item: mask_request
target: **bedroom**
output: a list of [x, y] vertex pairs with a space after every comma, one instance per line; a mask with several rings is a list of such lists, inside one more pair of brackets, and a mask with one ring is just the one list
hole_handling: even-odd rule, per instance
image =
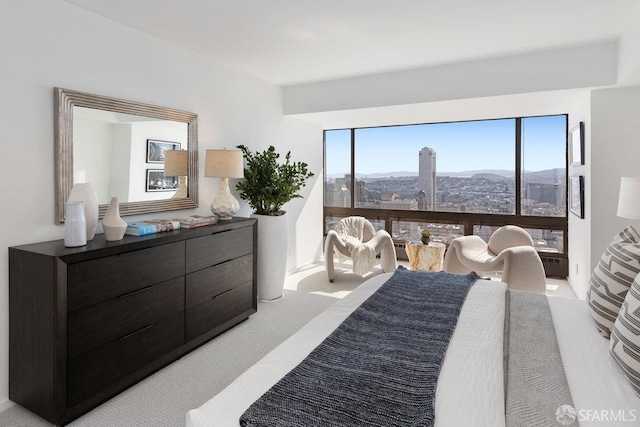
[[[270, 143], [307, 161], [317, 176], [303, 189], [304, 199], [289, 203], [291, 242], [287, 268], [294, 269], [321, 257], [322, 213], [322, 129], [366, 125], [394, 119], [393, 124], [429, 121], [460, 120], [542, 114], [570, 114], [570, 122], [586, 122], [587, 165], [578, 171], [586, 176], [586, 219], [569, 216], [569, 281], [578, 296], [584, 298], [590, 274], [611, 237], [630, 222], [615, 215], [620, 176], [637, 175], [636, 155], [640, 152], [635, 136], [640, 129], [636, 115], [640, 105], [640, 32], [637, 25], [640, 15], [636, 2], [617, 2], [613, 10], [598, 0], [590, 3], [609, 13], [607, 22], [624, 22], [615, 32], [607, 33], [594, 23], [596, 38], [586, 31], [580, 43], [523, 49], [520, 55], [489, 59], [476, 52], [450, 65], [422, 68], [412, 75], [401, 72], [353, 79], [345, 89], [344, 82], [314, 83], [290, 86], [276, 84], [118, 23], [61, 0], [50, 1], [26, 0], [4, 5], [1, 18], [3, 42], [2, 93], [3, 128], [9, 167], [2, 220], [6, 225], [1, 237], [3, 247], [62, 238], [63, 227], [54, 223], [53, 168], [53, 111], [52, 88], [56, 86], [192, 111], [198, 113], [200, 150], [245, 144], [265, 149]], [[8, 259], [6, 251], [0, 267], [0, 409], [9, 408], [8, 389]], [[185, 212], [206, 214], [209, 201], [218, 192], [218, 179], [200, 179], [200, 208]], [[582, 1], [569, 3], [556, 19], [567, 22], [578, 9], [589, 9]], [[476, 79], [477, 75], [488, 75], [501, 69], [500, 77]], [[243, 203], [239, 216], [249, 216], [249, 208]], [[525, 70], [529, 70], [526, 80], [519, 77]]]

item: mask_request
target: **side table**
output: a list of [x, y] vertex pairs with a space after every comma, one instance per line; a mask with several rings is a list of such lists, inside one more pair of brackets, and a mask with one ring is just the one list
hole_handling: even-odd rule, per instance
[[431, 242], [427, 245], [424, 244], [418, 241], [406, 241], [405, 247], [411, 269], [417, 270], [434, 271], [441, 271], [442, 269], [444, 256], [446, 248], [446, 244], [435, 242]]

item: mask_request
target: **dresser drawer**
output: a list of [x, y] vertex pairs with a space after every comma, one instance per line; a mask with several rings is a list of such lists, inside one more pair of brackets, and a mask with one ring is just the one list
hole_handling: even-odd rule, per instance
[[186, 339], [191, 340], [229, 320], [237, 315], [253, 308], [253, 284], [250, 282], [245, 284], [186, 310]]
[[186, 307], [189, 308], [223, 293], [253, 280], [253, 254], [248, 255], [191, 273], [186, 276]]
[[169, 244], [69, 265], [67, 269], [67, 289], [68, 303], [67, 310], [72, 311], [152, 285], [163, 282], [169, 279], [184, 275], [185, 257], [185, 242], [177, 242]]
[[184, 342], [184, 312], [180, 312], [170, 317], [144, 327], [119, 339], [69, 361], [68, 366], [68, 381], [67, 406], [71, 407], [99, 391], [131, 374], [169, 352], [181, 346]]
[[89, 307], [68, 313], [68, 332], [67, 345], [68, 356], [72, 358], [138, 330], [143, 327], [182, 311], [184, 304], [184, 277], [179, 277], [162, 283], [137, 290]]
[[188, 240], [186, 243], [186, 272], [189, 273], [227, 261], [253, 252], [253, 227], [243, 227], [243, 228], [222, 232]]

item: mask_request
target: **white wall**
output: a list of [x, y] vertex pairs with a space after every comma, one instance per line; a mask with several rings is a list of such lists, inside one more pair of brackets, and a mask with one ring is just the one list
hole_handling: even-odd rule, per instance
[[[293, 159], [307, 161], [315, 173], [319, 175], [322, 161], [322, 136], [321, 127], [283, 116], [282, 91], [280, 87], [236, 71], [178, 47], [112, 22], [59, 0], [24, 0], [17, 2], [4, 2], [0, 20], [0, 54], [2, 65], [0, 72], [0, 127], [3, 131], [3, 153], [10, 183], [3, 190], [4, 203], [0, 215], [4, 228], [0, 236], [0, 246], [4, 247], [63, 238], [63, 226], [54, 224], [53, 90], [55, 86], [194, 112], [199, 115], [199, 131], [200, 171], [204, 170], [204, 150], [245, 144], [254, 149], [262, 149], [272, 144], [283, 150], [291, 150]], [[288, 205], [293, 246], [289, 264], [292, 268], [317, 256], [322, 234], [321, 208], [318, 212], [308, 210], [303, 200]], [[8, 253], [5, 248], [0, 261], [0, 410], [8, 406]], [[169, 212], [161, 216], [166, 218], [185, 213], [208, 214], [208, 204], [218, 192], [219, 180], [205, 177], [200, 172], [200, 208], [194, 210]], [[313, 183], [304, 189], [304, 195], [319, 198]], [[240, 214], [247, 216], [250, 210], [243, 202]], [[318, 207], [318, 200], [308, 200], [311, 206]]]
[[98, 203], [108, 203], [109, 199], [109, 180], [111, 175], [110, 162], [112, 155], [112, 141], [114, 137], [114, 130], [112, 125], [108, 123], [91, 120], [85, 120], [74, 118], [73, 135], [74, 141], [84, 140], [91, 141], [91, 144], [80, 144], [74, 145], [73, 158], [73, 162], [74, 172], [84, 171], [85, 181], [91, 183], [96, 193], [98, 199]]
[[[619, 58], [618, 67], [618, 78], [619, 82], [628, 86], [633, 85], [640, 85], [640, 55], [637, 54], [640, 52], [640, 27], [637, 23], [628, 28], [620, 39], [618, 45], [618, 54]], [[640, 17], [640, 3], [635, 6], [635, 15]]]
[[106, 191], [102, 194], [98, 193], [98, 203], [103, 204], [110, 203], [111, 197], [118, 197], [118, 203], [130, 201], [130, 185], [133, 180], [131, 174], [132, 132], [132, 123], [123, 123], [119, 124], [112, 124], [112, 139], [105, 143], [111, 147], [110, 156], [102, 159], [109, 167], [106, 179]]
[[591, 154], [591, 128], [592, 124], [591, 115], [591, 92], [585, 92], [575, 104], [567, 111], [569, 115], [568, 131], [581, 122], [585, 123], [585, 165], [573, 166], [569, 165], [568, 175], [581, 175], [585, 177], [585, 203], [584, 207], [585, 217], [582, 219], [571, 213], [568, 214], [568, 239], [569, 275], [567, 279], [577, 297], [582, 299], [586, 298], [586, 294], [592, 270], [590, 249], [591, 241], [592, 208], [591, 203], [592, 198], [591, 191], [591, 166], [594, 161]]
[[637, 160], [640, 156], [640, 145], [636, 136], [640, 134], [640, 122], [637, 115], [640, 110], [640, 87], [625, 87], [621, 88], [594, 90], [570, 111], [570, 128], [580, 121], [585, 121], [585, 141], [586, 157], [584, 166], [570, 166], [569, 174], [585, 175], [585, 219], [580, 219], [569, 213], [569, 282], [578, 297], [585, 299], [591, 274], [599, 261], [603, 251], [615, 235], [628, 225], [633, 225], [640, 232], [640, 221], [633, 221], [621, 218], [616, 216], [620, 180], [622, 176], [640, 176], [640, 167]]
[[617, 217], [617, 209], [620, 180], [621, 176], [640, 176], [640, 87], [612, 89], [593, 91], [591, 99], [591, 156], [586, 159], [592, 161], [591, 170], [591, 266], [593, 269], [599, 260], [603, 251], [615, 235], [628, 225], [632, 225], [640, 232], [640, 222]]
[[617, 73], [617, 44], [613, 41], [589, 45], [459, 63], [402, 71], [291, 86], [285, 88], [285, 114], [298, 114], [451, 100], [590, 87], [616, 84]]

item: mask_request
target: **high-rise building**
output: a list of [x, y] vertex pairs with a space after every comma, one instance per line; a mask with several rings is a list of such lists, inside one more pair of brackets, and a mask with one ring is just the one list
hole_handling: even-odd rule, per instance
[[325, 206], [342, 207], [350, 207], [351, 198], [350, 196], [350, 192], [344, 184], [344, 179], [338, 178], [335, 183], [327, 182], [325, 186]]
[[369, 201], [368, 200], [368, 192], [364, 181], [356, 179], [355, 184], [355, 201], [357, 204], [361, 203]]
[[419, 153], [419, 186], [420, 190], [424, 191], [426, 196], [426, 210], [435, 210], [436, 203], [436, 153], [434, 149], [427, 147], [423, 147]]
[[416, 196], [416, 200], [418, 205], [418, 210], [423, 211], [429, 210], [427, 208], [427, 198], [426, 194], [424, 190], [420, 190]]

